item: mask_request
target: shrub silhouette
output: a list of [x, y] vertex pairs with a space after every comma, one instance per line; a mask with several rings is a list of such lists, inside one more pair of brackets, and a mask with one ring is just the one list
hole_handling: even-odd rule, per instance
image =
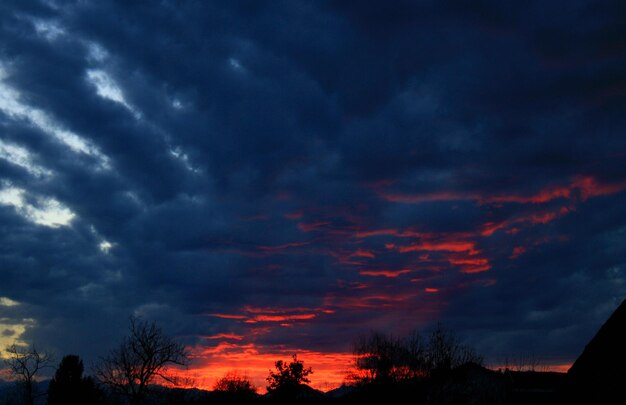
[[240, 395], [252, 395], [256, 394], [256, 389], [246, 376], [242, 376], [235, 372], [227, 372], [223, 377], [218, 380], [214, 386], [214, 390], [219, 392]]

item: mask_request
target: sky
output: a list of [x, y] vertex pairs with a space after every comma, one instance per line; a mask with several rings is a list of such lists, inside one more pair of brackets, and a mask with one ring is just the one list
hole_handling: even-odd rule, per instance
[[227, 370], [240, 370], [261, 387], [274, 361], [296, 353], [313, 368], [312, 385], [327, 389], [339, 385], [351, 363], [352, 341], [373, 330], [401, 336], [415, 329], [426, 333], [441, 322], [493, 364], [519, 356], [541, 360], [544, 365], [566, 369], [626, 295], [626, 30], [624, 1], [314, 1], [111, 1], [3, 0], [0, 4], [0, 345], [33, 343], [58, 354], [79, 354], [88, 366], [115, 347], [127, 331], [131, 314], [153, 321], [193, 350], [188, 375], [207, 388]]

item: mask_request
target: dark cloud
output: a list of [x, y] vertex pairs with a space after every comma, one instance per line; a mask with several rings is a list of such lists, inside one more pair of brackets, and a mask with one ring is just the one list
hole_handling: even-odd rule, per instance
[[623, 66], [625, 59], [621, 2], [573, 2], [556, 7], [537, 2], [520, 5], [497, 2], [360, 2], [162, 2], [157, 6], [134, 2], [4, 2], [0, 7], [0, 213], [1, 297], [20, 303], [11, 307], [0, 302], [0, 325], [27, 325], [22, 336], [9, 327], [10, 336], [42, 343], [58, 351], [79, 353], [91, 361], [106, 352], [123, 333], [128, 315], [137, 314], [157, 321], [196, 349], [217, 347], [224, 339], [264, 353], [292, 348], [322, 352], [346, 352], [352, 338], [375, 327], [401, 334], [414, 327], [427, 329], [439, 321], [448, 323], [492, 361], [525, 353], [555, 363], [570, 363], [624, 294], [625, 169]]

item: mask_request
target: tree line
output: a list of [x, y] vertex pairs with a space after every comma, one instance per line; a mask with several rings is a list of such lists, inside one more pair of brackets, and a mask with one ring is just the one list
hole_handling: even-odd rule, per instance
[[[185, 366], [189, 364], [190, 354], [184, 345], [169, 336], [155, 323], [131, 317], [128, 335], [107, 355], [96, 364], [93, 377], [84, 375], [84, 365], [78, 355], [67, 355], [63, 357], [48, 386], [47, 397], [48, 404], [93, 404], [106, 403], [107, 393], [113, 393], [134, 405], [145, 404], [151, 390], [160, 385], [179, 386], [186, 382], [170, 370], [172, 366]], [[482, 364], [483, 359], [470, 347], [462, 344], [454, 334], [439, 325], [431, 334], [425, 336], [415, 332], [403, 337], [375, 332], [359, 337], [353, 344], [354, 361], [352, 371], [346, 376], [346, 382], [354, 387], [385, 388], [416, 384], [443, 375], [465, 363]], [[5, 361], [20, 390], [22, 403], [33, 405], [39, 393], [35, 390], [37, 376], [42, 370], [54, 366], [52, 353], [38, 350], [35, 346], [25, 347], [14, 345], [7, 349], [8, 356]], [[277, 360], [267, 378], [267, 396], [278, 398], [297, 397], [314, 371], [294, 354], [291, 361]], [[257, 389], [247, 377], [236, 372], [229, 372], [215, 383], [213, 391], [231, 399], [247, 399], [255, 397]]]

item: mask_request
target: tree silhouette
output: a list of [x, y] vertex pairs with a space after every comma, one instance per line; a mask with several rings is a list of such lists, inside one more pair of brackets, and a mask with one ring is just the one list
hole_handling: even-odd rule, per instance
[[99, 399], [98, 391], [92, 378], [90, 377], [83, 377], [84, 368], [83, 363], [79, 356], [75, 355], [65, 355], [61, 361], [57, 370], [48, 387], [48, 405], [55, 405], [87, 403], [92, 404], [97, 403]]
[[169, 372], [169, 365], [187, 365], [189, 355], [184, 346], [165, 334], [154, 322], [150, 323], [131, 317], [130, 322], [130, 335], [124, 338], [120, 345], [107, 356], [102, 358], [96, 369], [96, 375], [102, 383], [125, 395], [135, 404], [141, 404], [144, 400], [150, 385], [160, 382], [178, 385], [179, 379]]
[[442, 374], [468, 362], [482, 364], [482, 358], [470, 347], [462, 344], [453, 333], [439, 325], [425, 340], [419, 333], [415, 332], [404, 338], [399, 338], [375, 332], [360, 338], [354, 343], [355, 371], [348, 378], [358, 384], [368, 384], [375, 383], [380, 385], [415, 381], [421, 378]]
[[482, 365], [483, 361], [482, 356], [478, 355], [473, 348], [460, 342], [456, 335], [439, 324], [435, 330], [430, 335], [426, 352], [426, 362], [429, 374], [445, 373], [459, 366], [469, 362]]
[[251, 395], [256, 393], [256, 389], [254, 386], [246, 376], [242, 376], [236, 372], [227, 372], [223, 377], [218, 380], [214, 386], [214, 390], [216, 391], [233, 394], [242, 395]]
[[425, 349], [423, 340], [419, 334], [415, 333], [403, 339], [373, 331], [370, 335], [363, 336], [355, 342], [353, 352], [355, 356], [355, 363], [356, 373], [350, 376], [350, 379], [360, 384], [367, 383], [385, 384], [406, 381], [425, 374]]
[[400, 360], [400, 355], [401, 345], [399, 341], [391, 336], [387, 336], [383, 334], [374, 332], [370, 335], [361, 337], [354, 347], [355, 361], [357, 368], [363, 372], [362, 378], [367, 381], [372, 382], [385, 382], [393, 379], [394, 369]]
[[9, 370], [10, 375], [17, 380], [23, 390], [24, 402], [28, 405], [32, 405], [37, 394], [34, 385], [36, 375], [43, 369], [51, 366], [53, 356], [50, 352], [42, 351], [38, 351], [34, 345], [25, 348], [14, 344], [5, 350], [9, 354], [5, 362]]
[[305, 383], [309, 383], [310, 381], [307, 377], [314, 372], [311, 367], [305, 368], [303, 362], [297, 358], [297, 354], [293, 354], [291, 363], [287, 363], [282, 360], [275, 361], [276, 372], [270, 370], [269, 375], [267, 379], [268, 383], [267, 390], [269, 393], [276, 392], [293, 392], [300, 386]]

